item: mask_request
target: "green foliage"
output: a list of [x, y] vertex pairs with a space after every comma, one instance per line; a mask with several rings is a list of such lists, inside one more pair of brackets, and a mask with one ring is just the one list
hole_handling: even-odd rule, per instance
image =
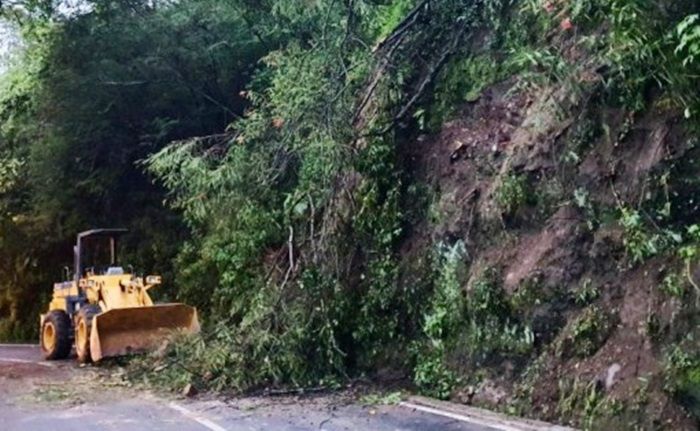
[[363, 397], [361, 401], [364, 405], [396, 405], [400, 403], [403, 399], [405, 395], [400, 391], [395, 392], [370, 394]]
[[427, 336], [436, 344], [456, 331], [465, 305], [462, 290], [462, 280], [464, 276], [466, 251], [464, 242], [458, 242], [451, 247], [442, 246], [439, 252], [441, 266], [438, 270], [438, 276], [433, 297], [432, 311], [425, 316], [424, 329]]
[[532, 308], [542, 304], [543, 301], [546, 300], [541, 278], [537, 274], [520, 283], [516, 291], [511, 296], [509, 301], [511, 309], [515, 312], [522, 314], [527, 314]]
[[628, 396], [623, 398], [616, 394], [606, 393], [599, 385], [598, 381], [588, 381], [578, 378], [561, 377], [558, 384], [559, 398], [557, 405], [557, 413], [562, 420], [583, 430], [592, 431], [603, 429], [652, 429], [654, 420], [649, 417], [649, 380], [643, 377], [639, 377], [637, 387], [630, 388]]
[[[669, 2], [585, 0], [576, 2], [546, 3], [535, 1], [522, 1], [518, 13], [514, 13], [503, 41], [503, 49], [508, 54], [512, 72], [521, 72], [521, 78], [527, 83], [541, 86], [551, 82], [561, 82], [568, 86], [574, 96], [593, 81], [581, 77], [596, 67], [601, 69], [600, 79], [608, 101], [633, 111], [643, 110], [647, 106], [649, 90], [655, 86], [665, 92], [667, 105], [685, 110], [686, 117], [690, 117], [697, 108], [699, 100], [695, 91], [698, 79], [696, 56], [697, 36], [697, 16], [685, 14], [692, 9], [690, 2]], [[577, 45], [586, 52], [586, 61], [581, 61], [561, 55], [567, 41], [575, 38]], [[554, 34], [560, 35], [560, 42], [551, 47], [548, 39]], [[561, 27], [565, 18], [572, 29]], [[607, 28], [604, 33], [597, 30], [602, 27]]]
[[676, 273], [670, 273], [664, 277], [662, 281], [660, 286], [660, 290], [668, 296], [673, 297], [680, 299], [684, 297], [687, 292], [685, 285], [682, 278]]
[[509, 174], [503, 178], [495, 193], [495, 199], [504, 215], [512, 216], [529, 201], [527, 177], [523, 175]]
[[578, 188], [574, 191], [573, 202], [584, 214], [587, 228], [592, 231], [596, 228], [599, 223], [596, 211], [592, 201], [591, 201], [589, 192], [583, 188]]
[[395, 155], [394, 148], [386, 142], [378, 140], [371, 144], [359, 158], [357, 162], [358, 172], [363, 173], [366, 180], [358, 192], [359, 202], [359, 209], [353, 221], [356, 237], [365, 248], [367, 270], [358, 286], [364, 291], [362, 297], [357, 299], [360, 306], [357, 326], [353, 332], [353, 339], [363, 350], [358, 359], [362, 366], [368, 368], [382, 356], [391, 356], [391, 361], [400, 361], [395, 352], [389, 352], [387, 346], [400, 346], [404, 344], [405, 328], [401, 328], [401, 322], [418, 320], [422, 308], [416, 302], [415, 291], [400, 285], [398, 261], [395, 250], [403, 231], [403, 216], [400, 205], [402, 186], [394, 160]]
[[597, 386], [595, 382], [585, 383], [578, 379], [568, 379], [560, 379], [558, 383], [559, 397], [557, 408], [559, 416], [570, 418], [576, 418], [581, 423], [583, 430], [591, 430], [595, 429], [594, 424], [597, 417], [601, 415], [606, 406], [606, 400], [604, 394]]
[[583, 281], [575, 293], [574, 298], [576, 304], [582, 306], [587, 305], [593, 302], [600, 296], [600, 291], [593, 283], [589, 278], [583, 280]]
[[369, 22], [370, 34], [374, 35], [376, 40], [380, 41], [390, 35], [401, 22], [412, 8], [417, 4], [416, 0], [392, 0], [383, 5], [379, 5], [377, 9], [376, 16]]
[[524, 71], [521, 78], [530, 83], [542, 85], [552, 82], [560, 82], [566, 80], [572, 73], [571, 66], [557, 53], [550, 49], [544, 48], [534, 48], [526, 46], [517, 50], [513, 50], [509, 58], [509, 68], [513, 70], [520, 70]]
[[[397, 153], [398, 134], [391, 129], [398, 114], [412, 119], [429, 97], [420, 97], [420, 82], [427, 78], [417, 59], [439, 65], [445, 47], [461, 41], [462, 27], [476, 25], [480, 6], [465, 2], [446, 2], [422, 11], [416, 27], [407, 26], [412, 44], [392, 49], [392, 70], [383, 69], [383, 58], [368, 49], [402, 21], [415, 2], [399, 1], [380, 4], [362, 1], [342, 5], [323, 0], [306, 9], [291, 1], [277, 1], [255, 10], [257, 33], [285, 36], [262, 57], [261, 65], [244, 93], [249, 105], [244, 115], [230, 124], [225, 135], [179, 141], [146, 158], [146, 167], [168, 190], [168, 204], [181, 212], [193, 236], [179, 256], [181, 295], [210, 310], [210, 319], [231, 322], [227, 327], [210, 325], [207, 330], [216, 334], [203, 342], [217, 351], [220, 339], [230, 340], [230, 349], [247, 353], [230, 373], [230, 385], [241, 390], [260, 384], [309, 384], [317, 379], [342, 378], [346, 372], [370, 372], [384, 362], [400, 367], [405, 365], [408, 347], [420, 331], [419, 322], [429, 304], [426, 288], [402, 283], [397, 254], [407, 218], [404, 208], [414, 185], [403, 175]], [[375, 71], [380, 70], [365, 117], [353, 118]], [[261, 354], [270, 350], [278, 352], [274, 359]], [[214, 380], [212, 386], [220, 388], [225, 380]], [[354, 120], [365, 126], [355, 131]]]
[[613, 327], [613, 318], [607, 313], [597, 306], [591, 306], [583, 311], [583, 312], [570, 326], [569, 332], [559, 345], [559, 353], [565, 357], [574, 356], [584, 358], [592, 355], [600, 348], [607, 339]]
[[680, 402], [696, 419], [700, 419], [700, 356], [689, 351], [681, 345], [674, 345], [667, 352], [664, 359], [665, 389], [672, 395], [677, 398]]
[[468, 297], [468, 307], [471, 312], [470, 316], [474, 321], [484, 322], [499, 316], [502, 318], [510, 314], [508, 303], [505, 299], [505, 293], [502, 286], [499, 281], [497, 272], [493, 269], [489, 269], [470, 286], [470, 293]]
[[447, 397], [458, 382], [457, 363], [460, 368], [488, 366], [503, 357], [528, 356], [534, 347], [534, 334], [530, 327], [521, 323], [515, 318], [495, 272], [489, 269], [472, 283], [464, 298], [461, 287], [460, 274], [463, 269], [463, 245], [457, 243], [453, 248], [443, 249], [430, 313], [425, 316], [424, 329], [428, 341], [419, 348], [414, 374], [414, 381], [423, 392], [436, 397]]
[[[183, 341], [171, 343], [165, 355], [154, 362], [153, 356], [134, 366], [134, 373], [139, 374], [146, 368], [146, 378], [174, 389], [184, 382], [191, 382], [217, 391], [228, 390], [246, 391], [263, 385], [276, 386], [284, 384], [296, 387], [307, 387], [311, 385], [321, 385], [335, 387], [345, 368], [345, 355], [338, 344], [338, 333], [344, 330], [338, 325], [347, 319], [337, 286], [312, 273], [304, 273], [296, 292], [308, 291], [309, 295], [317, 298], [314, 302], [284, 299], [284, 292], [277, 289], [261, 290], [246, 302], [251, 307], [239, 318], [222, 321], [208, 331], [206, 337], [199, 336]], [[168, 369], [169, 374], [162, 371], [159, 367]]]
[[16, 185], [20, 176], [23, 165], [24, 164], [22, 160], [17, 158], [11, 158], [6, 156], [6, 157], [0, 160], [0, 194], [6, 193], [12, 190]]
[[659, 40], [651, 36], [658, 24], [658, 16], [654, 16], [654, 8], [648, 2], [636, 1], [625, 2], [619, 1], [612, 1], [609, 8], [603, 11], [610, 14], [610, 20], [613, 26], [609, 36], [609, 46], [604, 55], [614, 65], [609, 83], [621, 103], [632, 110], [641, 110], [644, 105], [644, 89], [650, 79], [659, 79], [647, 70], [642, 73], [638, 68], [658, 63], [660, 54]]
[[414, 371], [414, 382], [425, 393], [438, 398], [448, 398], [458, 380], [454, 371], [450, 370], [445, 362], [447, 352], [456, 335], [463, 320], [465, 306], [461, 286], [464, 268], [465, 248], [461, 241], [451, 247], [443, 246], [438, 250], [438, 272], [430, 310], [424, 317], [423, 330], [428, 340], [425, 351], [419, 351], [417, 362]]
[[601, 333], [607, 331], [608, 322], [607, 317], [597, 308], [590, 308], [574, 323], [571, 333], [577, 355], [586, 357], [595, 352], [601, 343]]
[[687, 227], [686, 243], [683, 247], [679, 248], [679, 254], [684, 261], [689, 263], [695, 261], [700, 255], [700, 225], [694, 224]]
[[429, 115], [429, 125], [431, 130], [437, 129], [454, 114], [454, 110], [466, 102], [473, 102], [478, 99], [485, 88], [502, 78], [498, 60], [488, 53], [463, 57], [459, 56], [455, 57], [445, 68], [433, 94], [434, 101], [430, 107], [429, 113], [419, 112], [419, 120], [424, 115]]
[[632, 263], [640, 263], [651, 257], [655, 256], [667, 249], [674, 244], [680, 243], [681, 237], [675, 232], [668, 230], [661, 230], [645, 221], [642, 214], [638, 211], [627, 208], [621, 208], [621, 216], [619, 221], [624, 230], [623, 244]]
[[444, 347], [439, 347], [429, 353], [421, 355], [414, 369], [414, 382], [421, 391], [427, 395], [440, 399], [445, 399], [449, 398], [459, 381], [457, 373], [451, 370], [445, 365], [444, 358]]
[[[261, 357], [242, 368], [234, 387], [243, 390], [256, 384], [304, 385], [329, 376], [342, 377], [348, 370], [369, 370], [382, 360], [390, 361], [396, 365], [423, 309], [416, 287], [400, 285], [395, 249], [403, 230], [403, 214], [400, 208], [405, 190], [397, 171], [394, 141], [388, 137], [373, 139], [362, 150], [352, 151], [353, 132], [349, 123], [356, 96], [369, 67], [369, 53], [364, 49], [375, 35], [366, 33], [366, 21], [382, 12], [362, 2], [341, 8], [331, 2], [319, 2], [316, 9], [302, 11], [291, 4], [277, 4], [272, 13], [276, 20], [282, 13], [293, 28], [303, 28], [302, 33], [293, 33], [286, 44], [264, 56], [263, 66], [245, 94], [252, 104], [244, 117], [231, 124], [230, 134], [218, 141], [196, 139], [170, 146], [149, 158], [146, 166], [170, 189], [170, 203], [182, 212], [196, 239], [181, 259], [184, 273], [200, 274], [209, 267], [217, 274], [213, 286], [200, 285], [190, 276], [180, 291], [190, 297], [210, 297], [212, 319], [232, 318], [233, 326], [218, 329], [233, 340], [232, 348], [244, 351], [273, 350], [281, 352], [276, 360]], [[351, 188], [353, 212], [337, 214], [339, 182], [358, 180]], [[260, 324], [260, 320], [274, 319], [274, 325]], [[345, 21], [346, 14], [354, 14], [356, 20]], [[243, 326], [249, 319], [257, 324]], [[265, 339], [275, 343], [267, 348]], [[329, 344], [318, 343], [322, 336]], [[263, 302], [259, 298], [278, 298]], [[348, 171], [356, 177], [347, 179]]]
[[700, 57], [700, 15], [696, 14], [689, 15], [678, 24], [676, 28], [677, 35], [680, 40], [678, 45], [675, 50], [676, 55], [677, 54], [683, 55], [683, 65], [687, 66], [695, 62], [698, 57]]

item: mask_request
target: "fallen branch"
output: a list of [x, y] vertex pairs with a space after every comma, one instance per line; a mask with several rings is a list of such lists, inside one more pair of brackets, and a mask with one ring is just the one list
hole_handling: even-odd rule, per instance
[[380, 42], [374, 50], [376, 52], [382, 49], [386, 46], [394, 42], [394, 40], [400, 37], [415, 24], [422, 11], [432, 0], [424, 0], [414, 8], [397, 26], [390, 35]]
[[390, 124], [380, 131], [379, 136], [387, 133], [394, 128], [397, 123], [403, 119], [406, 115], [412, 111], [415, 106], [421, 99], [449, 59], [453, 55], [457, 48], [459, 42], [466, 32], [466, 27], [462, 27], [455, 35], [449, 48], [445, 50], [437, 61], [431, 65], [427, 74], [414, 94], [393, 119]]
[[264, 389], [258, 393], [266, 396], [276, 396], [297, 395], [310, 394], [324, 392], [331, 390], [331, 387], [327, 386], [321, 386], [317, 387], [305, 388], [281, 389]]
[[287, 283], [295, 267], [294, 262], [294, 255], [293, 246], [294, 236], [294, 232], [293, 227], [289, 226], [288, 251], [289, 266], [284, 278], [280, 286], [280, 290], [283, 290]]
[[378, 59], [378, 65], [368, 86], [368, 88], [353, 117], [353, 124], [357, 123], [365, 109], [374, 95], [374, 93], [384, 75], [384, 72], [391, 63], [391, 59], [396, 51], [402, 44], [406, 36], [408, 31], [417, 21], [423, 9], [429, 4], [431, 0], [424, 0], [409, 13], [409, 14], [396, 28], [390, 35], [377, 45], [373, 52], [376, 53], [383, 50], [388, 46], [388, 50]]
[[686, 275], [687, 279], [691, 285], [695, 290], [696, 294], [696, 308], [700, 303], [700, 287], [695, 281], [693, 277], [690, 259], [686, 259]]

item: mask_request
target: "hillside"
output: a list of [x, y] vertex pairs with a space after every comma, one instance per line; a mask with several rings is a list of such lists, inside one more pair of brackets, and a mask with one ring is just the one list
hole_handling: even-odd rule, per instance
[[0, 335], [30, 338], [35, 318], [74, 231], [100, 223], [130, 225], [137, 253], [124, 258], [164, 274], [169, 286], [162, 296], [196, 304], [206, 323], [202, 335], [172, 342], [166, 351], [131, 361], [131, 377], [175, 388], [191, 383], [204, 390], [245, 392], [268, 387], [335, 387], [355, 378], [397, 382], [430, 396], [593, 429], [696, 429], [700, 420], [700, 346], [696, 327], [700, 302], [698, 144], [700, 105], [700, 9], [697, 1], [397, 1], [233, 2], [229, 5], [205, 1], [139, 6], [129, 2], [94, 1], [89, 14], [57, 19], [35, 17], [25, 29], [26, 57], [0, 84], [0, 251]]

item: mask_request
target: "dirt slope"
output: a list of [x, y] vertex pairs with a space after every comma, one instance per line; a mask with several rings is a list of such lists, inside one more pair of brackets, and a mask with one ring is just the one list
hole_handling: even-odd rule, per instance
[[674, 256], [664, 255], [636, 263], [625, 245], [626, 232], [620, 221], [622, 208], [657, 208], [667, 203], [675, 205], [672, 223], [693, 213], [682, 209], [690, 192], [670, 179], [692, 155], [690, 140], [675, 117], [657, 108], [638, 118], [612, 108], [602, 108], [594, 89], [573, 100], [564, 88], [542, 88], [537, 91], [519, 91], [508, 81], [488, 89], [479, 100], [468, 105], [438, 133], [405, 144], [406, 160], [416, 181], [429, 183], [434, 194], [428, 217], [415, 224], [402, 249], [406, 267], [432, 243], [463, 241], [466, 246], [464, 292], [468, 297], [471, 284], [489, 268], [495, 270], [516, 314], [533, 328], [536, 346], [532, 354], [520, 359], [500, 359], [474, 366], [458, 353], [454, 356], [454, 367], [461, 369], [463, 388], [452, 395], [455, 400], [532, 415], [553, 421], [558, 418], [585, 426], [625, 427], [695, 429], [694, 423], [664, 388], [663, 359], [665, 350], [686, 326], [683, 301], [661, 292], [662, 280], [678, 266]]

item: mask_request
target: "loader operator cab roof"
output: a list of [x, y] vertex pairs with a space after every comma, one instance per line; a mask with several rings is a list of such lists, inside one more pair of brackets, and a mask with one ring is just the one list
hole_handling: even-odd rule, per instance
[[107, 228], [103, 229], [94, 229], [79, 233], [74, 248], [74, 277], [76, 282], [87, 275], [120, 275], [124, 274], [123, 268], [117, 266], [117, 244], [118, 238], [127, 233], [128, 229], [112, 228]]

